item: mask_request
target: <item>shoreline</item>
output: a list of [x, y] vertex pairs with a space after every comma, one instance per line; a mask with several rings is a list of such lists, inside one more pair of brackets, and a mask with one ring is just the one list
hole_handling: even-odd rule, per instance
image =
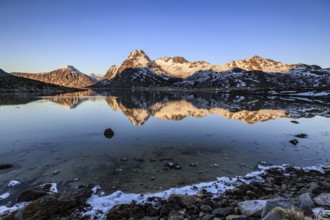
[[[0, 206], [0, 215], [5, 219], [25, 219], [36, 215], [41, 219], [52, 219], [59, 216], [86, 219], [127, 219], [131, 217], [138, 219], [149, 217], [144, 219], [230, 219], [259, 219], [263, 211], [249, 215], [243, 207], [244, 201], [255, 201], [259, 208], [265, 209], [266, 204], [282, 198], [290, 208], [294, 208], [299, 212], [304, 211], [306, 216], [315, 217], [317, 210], [322, 214], [320, 208], [330, 209], [330, 204], [321, 206], [314, 199], [322, 193], [330, 193], [330, 166], [316, 166], [303, 168], [286, 165], [281, 166], [259, 166], [259, 170], [233, 178], [221, 177], [214, 181], [176, 188], [172, 188], [158, 193], [136, 194], [128, 194], [118, 191], [106, 196], [98, 186], [82, 186], [60, 194], [49, 187], [42, 196], [31, 201], [17, 204], [11, 209], [7, 207], [7, 212], [12, 212], [4, 217], [5, 208]], [[300, 208], [299, 198], [303, 195], [309, 197], [309, 208]], [[48, 216], [40, 216], [40, 210], [45, 209], [45, 199], [52, 202], [46, 205], [52, 211], [48, 212]], [[67, 209], [59, 210], [54, 206], [68, 203], [68, 197], [73, 199]], [[63, 197], [67, 199], [63, 201]]]

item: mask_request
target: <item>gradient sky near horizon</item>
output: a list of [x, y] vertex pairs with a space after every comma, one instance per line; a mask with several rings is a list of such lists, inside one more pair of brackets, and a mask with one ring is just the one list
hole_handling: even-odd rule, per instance
[[191, 61], [204, 60], [213, 64], [222, 64], [232, 60], [243, 59], [254, 55], [258, 55], [287, 63], [300, 63], [315, 64], [325, 67], [330, 67], [330, 0], [276, 0], [272, 1], [256, 0], [168, 0], [164, 1], [140, 0], [114, 0], [108, 1], [94, 0], [0, 0], [0, 68], [8, 72], [18, 71], [25, 72], [40, 72], [49, 71], [68, 64], [74, 66], [81, 71], [87, 73], [104, 73], [113, 64], [120, 65], [133, 49], [142, 49], [153, 59], [164, 56], [182, 56]]

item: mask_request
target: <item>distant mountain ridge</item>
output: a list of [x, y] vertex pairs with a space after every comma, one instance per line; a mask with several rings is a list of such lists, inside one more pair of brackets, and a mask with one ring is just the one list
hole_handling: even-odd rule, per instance
[[12, 73], [13, 75], [32, 79], [57, 85], [74, 88], [127, 88], [131, 89], [140, 88], [146, 89], [164, 87], [175, 89], [227, 89], [283, 89], [330, 88], [330, 69], [323, 69], [317, 65], [297, 64], [287, 64], [258, 56], [253, 56], [246, 59], [228, 62], [222, 65], [213, 65], [204, 61], [199, 61], [191, 62], [184, 58], [179, 56], [169, 57], [163, 57], [153, 60], [142, 50], [133, 50], [120, 66], [112, 65], [108, 70], [103, 77], [99, 74], [84, 74], [74, 67], [69, 65], [46, 73]]
[[97, 81], [93, 80], [90, 76], [81, 72], [73, 66], [68, 65], [63, 67], [49, 72], [39, 73], [17, 73], [19, 72], [12, 73], [13, 75], [26, 78], [32, 79], [44, 82], [67, 87], [76, 88], [82, 88], [87, 87], [93, 85]]
[[204, 88], [217, 89], [250, 88], [275, 88], [279, 89], [288, 88], [297, 88], [330, 87], [330, 70], [315, 65], [297, 64], [287, 64], [258, 56], [254, 56], [243, 60], [233, 61], [218, 66], [202, 61], [190, 62], [182, 57], [164, 57], [152, 60], [147, 56], [143, 50], [134, 50], [120, 66], [111, 66], [101, 81], [95, 84], [93, 87], [100, 88], [131, 88], [142, 87], [140, 88], [157, 87], [187, 88], [191, 89], [196, 88], [200, 89]]
[[128, 68], [153, 68], [154, 73], [166, 75], [170, 77], [181, 78], [186, 78], [191, 76], [198, 71], [202, 71], [211, 70], [215, 72], [221, 72], [230, 70], [234, 68], [239, 68], [244, 70], [249, 71], [257, 70], [265, 72], [288, 73], [293, 68], [305, 65], [306, 64], [286, 64], [269, 59], [266, 59], [259, 56], [254, 56], [246, 59], [234, 61], [229, 62], [222, 65], [213, 65], [209, 63], [204, 61], [200, 61], [190, 62], [183, 57], [178, 56], [172, 57], [162, 57], [155, 60], [151, 60], [146, 54], [143, 50], [134, 50], [122, 64], [121, 66], [112, 65], [109, 70], [108, 70], [103, 79], [111, 79], [124, 70]]
[[8, 92], [12, 93], [13, 92], [38, 92], [46, 94], [54, 94], [64, 92], [71, 92], [78, 91], [78, 89], [70, 88], [56, 85], [42, 82], [35, 80], [12, 75], [0, 69], [0, 92]]

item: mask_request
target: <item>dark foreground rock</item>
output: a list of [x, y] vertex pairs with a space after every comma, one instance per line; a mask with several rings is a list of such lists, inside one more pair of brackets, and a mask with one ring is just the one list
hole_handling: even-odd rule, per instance
[[11, 164], [0, 164], [0, 170], [9, 169], [13, 167], [13, 165]]
[[79, 214], [80, 214], [79, 210], [80, 206], [84, 206], [87, 199], [92, 193], [91, 186], [80, 186], [70, 191], [60, 194], [59, 193], [47, 194], [35, 200], [30, 203], [24, 208], [20, 210], [14, 212], [4, 217], [3, 216], [3, 220], [32, 220], [36, 219], [40, 220], [53, 219], [61, 219], [63, 216], [63, 219], [80, 219]]
[[104, 136], [107, 138], [111, 139], [114, 135], [114, 131], [110, 128], [107, 128], [104, 132]]

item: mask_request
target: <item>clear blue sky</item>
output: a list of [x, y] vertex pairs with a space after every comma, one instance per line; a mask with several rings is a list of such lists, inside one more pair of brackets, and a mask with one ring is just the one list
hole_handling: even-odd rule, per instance
[[68, 64], [73, 65], [84, 73], [104, 73], [113, 64], [120, 64], [129, 54], [132, 49], [143, 49], [152, 60], [162, 56], [182, 56], [192, 61], [204, 60], [214, 64], [220, 64], [233, 60], [246, 58], [254, 55], [258, 55], [288, 63], [298, 63], [317, 64], [323, 67], [330, 67], [330, 0], [324, 0], [208, 0], [201, 0], [197, 1], [189, 0], [112, 0], [106, 1], [92, 0], [0, 0], [0, 67], [8, 72], [17, 71], [36, 72], [49, 71]]

